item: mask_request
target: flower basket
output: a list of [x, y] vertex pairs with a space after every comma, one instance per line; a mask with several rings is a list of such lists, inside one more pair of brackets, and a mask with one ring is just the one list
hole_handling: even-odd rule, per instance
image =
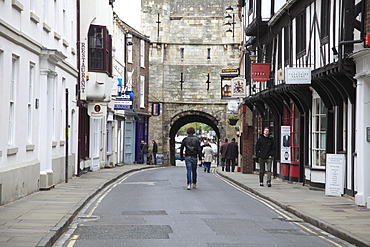
[[236, 125], [239, 119], [240, 118], [229, 118], [228, 121], [229, 125], [234, 126]]

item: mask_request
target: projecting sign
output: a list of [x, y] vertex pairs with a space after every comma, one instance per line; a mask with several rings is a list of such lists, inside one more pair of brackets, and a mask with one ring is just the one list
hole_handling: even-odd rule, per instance
[[303, 68], [285, 68], [285, 83], [288, 84], [311, 84], [311, 68], [307, 67]]
[[114, 109], [117, 110], [129, 110], [133, 109], [133, 92], [131, 91], [127, 91], [123, 93], [122, 92], [121, 96], [117, 97], [114, 104]]
[[245, 91], [246, 81], [245, 79], [240, 77], [236, 77], [236, 78], [231, 79], [231, 97], [245, 97], [246, 92]]

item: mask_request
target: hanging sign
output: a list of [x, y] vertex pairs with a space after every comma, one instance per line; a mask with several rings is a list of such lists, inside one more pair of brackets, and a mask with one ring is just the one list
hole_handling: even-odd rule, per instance
[[159, 116], [160, 114], [160, 103], [152, 103], [152, 116]]
[[246, 96], [245, 93], [246, 80], [245, 79], [240, 77], [236, 77], [231, 80], [231, 97], [244, 97]]
[[133, 92], [131, 91], [125, 91], [127, 92], [122, 92], [121, 96], [117, 97], [114, 104], [114, 109], [117, 110], [129, 110], [133, 109]]
[[288, 84], [311, 84], [311, 68], [307, 67], [303, 67], [305, 68], [286, 68], [285, 71], [285, 83]]
[[252, 63], [251, 66], [251, 77], [253, 81], [260, 82], [264, 82], [269, 80], [270, 74], [270, 63]]
[[106, 115], [107, 107], [108, 106], [97, 103], [92, 103], [88, 104], [88, 114], [91, 118], [96, 119], [100, 119], [104, 117]]

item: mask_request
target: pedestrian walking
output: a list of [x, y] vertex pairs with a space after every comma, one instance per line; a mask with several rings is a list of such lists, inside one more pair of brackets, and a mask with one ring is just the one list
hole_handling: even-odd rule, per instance
[[188, 127], [187, 132], [188, 136], [184, 138], [181, 144], [180, 151], [180, 158], [183, 162], [184, 158], [184, 147], [185, 149], [185, 161], [187, 172], [187, 189], [190, 190], [192, 184], [194, 189], [195, 189], [197, 184], [197, 167], [198, 157], [200, 161], [202, 156], [201, 150], [200, 143], [199, 139], [195, 136], [194, 137], [195, 131], [196, 130], [192, 127]]
[[239, 153], [238, 146], [234, 137], [231, 141], [227, 146], [225, 151], [226, 167], [226, 172], [230, 172], [230, 168], [231, 168], [231, 172], [234, 172], [235, 168], [236, 160], [238, 157]]
[[259, 174], [259, 176], [260, 186], [264, 186], [263, 181], [265, 172], [266, 170], [267, 176], [267, 186], [271, 188], [271, 170], [273, 157], [275, 152], [274, 141], [272, 136], [270, 136], [270, 132], [269, 128], [265, 127], [263, 133], [259, 138], [257, 141], [255, 149], [256, 151], [256, 156], [258, 159], [260, 167]]
[[214, 157], [214, 153], [212, 148], [210, 144], [206, 141], [205, 143], [204, 141], [204, 145], [202, 150], [203, 158], [204, 167], [204, 171], [210, 173], [210, 169], [211, 165], [212, 162]]
[[157, 165], [157, 158], [158, 146], [155, 140], [152, 140], [152, 142], [153, 146], [152, 151], [154, 162], [153, 166], [154, 165]]
[[225, 138], [224, 142], [221, 146], [220, 149], [221, 163], [222, 171], [224, 171], [226, 159], [225, 158], [225, 154], [227, 146], [229, 143], [228, 144], [228, 140], [229, 139]]
[[141, 142], [141, 151], [143, 155], [143, 164], [147, 164], [148, 160], [148, 156], [149, 152], [147, 143], [143, 140]]

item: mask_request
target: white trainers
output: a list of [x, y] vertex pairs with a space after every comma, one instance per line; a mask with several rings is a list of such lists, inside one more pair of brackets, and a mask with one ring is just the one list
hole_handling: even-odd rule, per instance
[[191, 184], [188, 184], [187, 189], [187, 190], [191, 190]]
[[193, 184], [193, 189], [196, 189], [196, 184]]

